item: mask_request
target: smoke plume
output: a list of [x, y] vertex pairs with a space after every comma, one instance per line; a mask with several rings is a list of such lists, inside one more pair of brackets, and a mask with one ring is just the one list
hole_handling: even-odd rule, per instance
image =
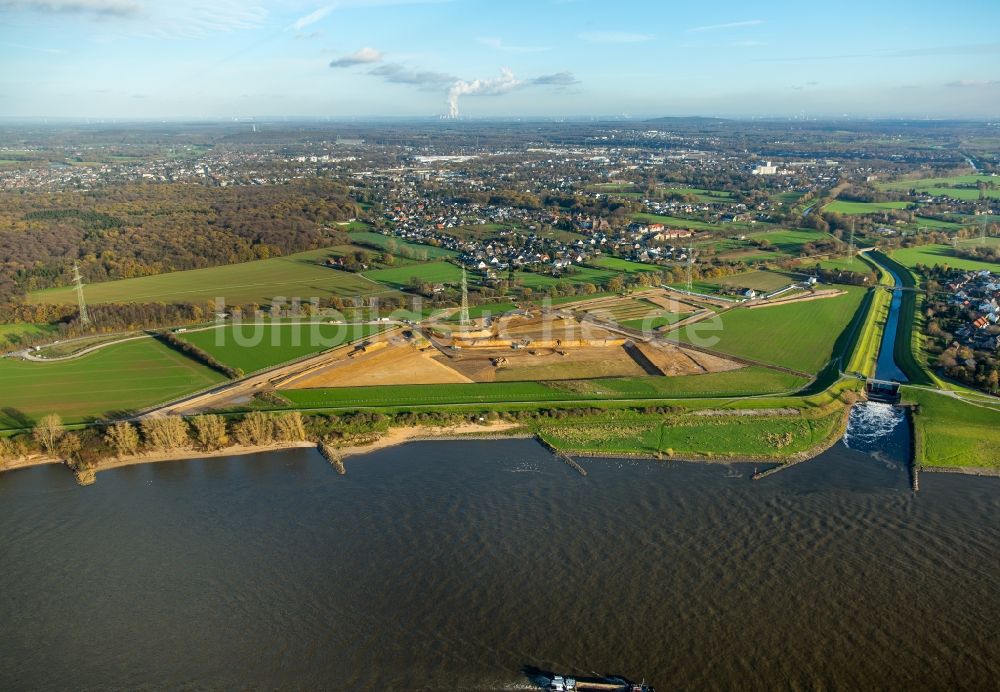
[[515, 76], [511, 69], [502, 67], [500, 77], [485, 79], [477, 79], [470, 82], [459, 80], [454, 83], [449, 90], [447, 99], [449, 112], [447, 117], [456, 119], [459, 115], [458, 101], [460, 96], [473, 94], [494, 95], [506, 93], [523, 85]]

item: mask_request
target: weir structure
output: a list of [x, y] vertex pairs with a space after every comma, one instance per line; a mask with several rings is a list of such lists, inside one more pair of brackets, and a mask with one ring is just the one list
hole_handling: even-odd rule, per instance
[[900, 383], [892, 381], [870, 378], [866, 380], [865, 390], [867, 397], [870, 401], [874, 401], [893, 404], [897, 404], [901, 401], [900, 387]]

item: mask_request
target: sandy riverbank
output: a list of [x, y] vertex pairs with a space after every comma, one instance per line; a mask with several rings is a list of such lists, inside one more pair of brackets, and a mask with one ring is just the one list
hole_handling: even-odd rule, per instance
[[[337, 451], [344, 457], [359, 455], [419, 440], [466, 439], [481, 439], [485, 437], [513, 437], [513, 431], [523, 426], [512, 422], [499, 422], [491, 424], [466, 423], [452, 426], [410, 426], [393, 428], [369, 444], [340, 447]], [[235, 445], [212, 451], [197, 450], [192, 448], [165, 452], [149, 452], [126, 457], [111, 457], [101, 460], [92, 468], [78, 474], [80, 482], [86, 484], [93, 482], [95, 475], [103, 471], [135, 465], [185, 460], [247, 455], [289, 449], [318, 447], [315, 442], [299, 441], [258, 446], [247, 446]], [[0, 468], [0, 472], [53, 464], [65, 464], [62, 459], [40, 455], [34, 455], [10, 462]], [[524, 437], [533, 437], [525, 433]]]

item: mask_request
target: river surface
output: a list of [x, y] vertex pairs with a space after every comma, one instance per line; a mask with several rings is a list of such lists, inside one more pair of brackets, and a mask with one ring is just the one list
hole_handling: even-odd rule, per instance
[[878, 379], [904, 383], [908, 382], [908, 378], [899, 367], [894, 358], [894, 348], [897, 334], [902, 297], [902, 282], [897, 273], [886, 267], [882, 267], [893, 277], [895, 289], [893, 290], [890, 308], [883, 333], [877, 360], [875, 377]]
[[94, 486], [81, 489], [63, 467], [41, 467], [0, 474], [0, 623], [0, 689], [170, 689], [504, 690], [528, 688], [524, 666], [577, 674], [595, 671], [648, 679], [660, 689], [996, 689], [1000, 668], [1000, 479], [926, 473], [919, 495], [910, 491], [906, 460], [889, 451], [879, 458], [838, 445], [826, 454], [757, 482], [748, 479], [755, 466], [580, 459], [590, 474], [583, 478], [531, 440], [414, 443], [348, 460], [348, 475], [339, 477], [313, 449], [138, 466], [103, 472]]

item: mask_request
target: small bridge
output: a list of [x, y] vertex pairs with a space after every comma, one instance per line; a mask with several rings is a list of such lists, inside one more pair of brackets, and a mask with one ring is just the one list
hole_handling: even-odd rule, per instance
[[878, 287], [890, 292], [899, 291], [905, 291], [917, 293], [926, 293], [925, 290], [917, 287], [891, 286], [884, 285]]
[[881, 380], [870, 378], [866, 380], [865, 388], [865, 392], [869, 401], [874, 401], [894, 404], [898, 404], [901, 400], [900, 387], [900, 383], [892, 381]]

